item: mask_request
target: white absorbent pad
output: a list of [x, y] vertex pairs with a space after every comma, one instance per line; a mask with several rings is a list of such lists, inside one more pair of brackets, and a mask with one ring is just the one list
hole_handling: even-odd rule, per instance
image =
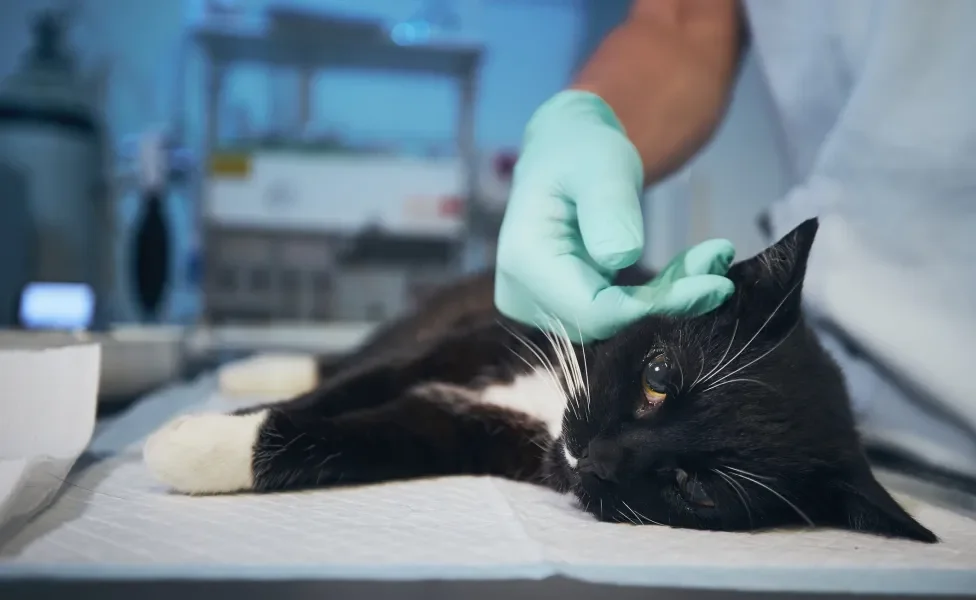
[[571, 498], [532, 486], [490, 478], [450, 478], [352, 488], [258, 495], [189, 497], [172, 494], [151, 478], [141, 461], [141, 443], [156, 427], [180, 412], [234, 409], [242, 402], [218, 395], [217, 377], [205, 377], [191, 384], [154, 394], [111, 422], [101, 424], [91, 446], [55, 503], [0, 549], [0, 576], [57, 574], [77, 577], [286, 578], [399, 579], [537, 579], [559, 575], [600, 583], [758, 590], [895, 592], [932, 594], [976, 591], [976, 521], [910, 498], [899, 497], [908, 510], [943, 539], [942, 544], [928, 545], [833, 530], [723, 533], [600, 523], [577, 509]]

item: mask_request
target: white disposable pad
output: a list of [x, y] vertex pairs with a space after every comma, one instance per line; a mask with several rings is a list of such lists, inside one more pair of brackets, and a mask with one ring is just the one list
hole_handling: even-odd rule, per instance
[[152, 395], [116, 419], [99, 425], [88, 453], [80, 460], [57, 501], [0, 549], [0, 575], [53, 574], [80, 577], [282, 578], [403, 579], [536, 579], [560, 575], [596, 582], [657, 586], [681, 586], [762, 590], [957, 593], [976, 590], [976, 521], [916, 500], [900, 497], [908, 510], [943, 539], [941, 544], [928, 545], [831, 530], [733, 534], [599, 523], [576, 508], [570, 498], [533, 486], [488, 478], [453, 478], [310, 492], [189, 498], [170, 493], [151, 478], [141, 461], [141, 445], [146, 435], [179, 412], [232, 409], [242, 401], [218, 396], [215, 376], [205, 378]]

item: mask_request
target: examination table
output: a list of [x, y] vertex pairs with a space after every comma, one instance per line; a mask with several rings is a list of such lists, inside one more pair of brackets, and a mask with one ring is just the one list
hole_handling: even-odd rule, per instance
[[247, 597], [388, 597], [543, 598], [547, 597], [670, 598], [754, 597], [761, 592], [776, 592], [775, 597], [810, 597], [822, 593], [953, 595], [976, 593], [976, 521], [913, 495], [904, 495], [897, 476], [883, 478], [912, 514], [941, 537], [943, 543], [928, 545], [832, 530], [722, 533], [599, 523], [574, 507], [573, 500], [547, 490], [499, 479], [466, 477], [293, 493], [199, 497], [174, 495], [150, 477], [141, 460], [142, 442], [155, 428], [181, 412], [208, 410], [233, 410], [246, 402], [220, 395], [214, 373], [150, 393], [126, 409], [98, 422], [92, 439], [51, 504], [0, 546], [0, 598], [70, 593], [70, 597]]

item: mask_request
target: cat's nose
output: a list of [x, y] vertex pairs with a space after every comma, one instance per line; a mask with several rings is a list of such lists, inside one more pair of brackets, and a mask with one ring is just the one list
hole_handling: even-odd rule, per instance
[[579, 474], [583, 477], [593, 477], [606, 482], [616, 482], [616, 464], [615, 453], [603, 447], [603, 445], [592, 442], [583, 451], [578, 461], [577, 467]]
[[616, 481], [613, 472], [606, 464], [593, 461], [588, 458], [580, 458], [578, 464], [578, 471], [581, 477], [594, 477], [600, 480], [611, 482]]

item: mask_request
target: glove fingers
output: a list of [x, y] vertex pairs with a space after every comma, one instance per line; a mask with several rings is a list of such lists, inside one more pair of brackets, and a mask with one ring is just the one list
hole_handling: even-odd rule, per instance
[[[725, 277], [711, 274], [690, 276], [678, 280], [672, 285], [663, 289], [652, 285], [624, 287], [610, 286], [600, 280], [587, 278], [585, 286], [572, 285], [572, 278], [564, 278], [565, 285], [559, 285], [557, 295], [550, 289], [532, 289], [499, 272], [496, 287], [496, 305], [503, 314], [525, 324], [568, 334], [573, 341], [588, 341], [594, 339], [606, 339], [633, 322], [652, 313], [680, 316], [695, 316], [711, 312], [724, 303], [734, 292], [734, 285]], [[533, 310], [525, 310], [525, 298], [544, 298], [551, 299], [548, 310], [543, 310], [537, 300]], [[524, 304], [511, 305], [513, 297], [519, 299]], [[554, 320], [562, 323], [565, 333]]]
[[644, 225], [638, 191], [629, 186], [617, 184], [609, 184], [602, 189], [585, 191], [585, 196], [578, 196], [576, 202], [580, 231], [585, 249], [597, 264], [608, 269], [618, 270], [634, 264], [641, 256], [644, 244]]
[[607, 279], [583, 259], [572, 254], [555, 257], [544, 273], [507, 273], [500, 269], [496, 272], [495, 303], [500, 312], [508, 317], [528, 325], [553, 330], [551, 319], [556, 319], [564, 325], [571, 338], [589, 340], [593, 338], [588, 315], [592, 313], [589, 306], [599, 291], [608, 285]]
[[632, 265], [641, 255], [644, 244], [644, 223], [641, 207], [643, 183], [643, 169], [639, 155], [631, 143], [617, 131], [606, 129], [589, 141], [598, 151], [594, 152], [586, 165], [570, 174], [566, 191], [576, 206], [579, 228], [586, 251], [603, 267], [616, 270]]
[[708, 274], [723, 275], [727, 272], [735, 256], [734, 247], [730, 241], [725, 239], [711, 239], [703, 242], [693, 247], [686, 252], [684, 258], [684, 266], [686, 275], [704, 275]]
[[734, 292], [734, 284], [724, 276], [710, 274], [689, 276], [678, 279], [669, 285], [661, 285], [655, 280], [644, 286], [635, 286], [621, 289], [636, 304], [645, 307], [645, 312], [650, 312], [680, 316], [697, 316], [714, 310], [726, 301]]
[[674, 257], [655, 279], [653, 283], [660, 285], [669, 285], [682, 278], [698, 275], [725, 275], [731, 265], [735, 255], [734, 247], [730, 241], [723, 239], [713, 239], [704, 241]]

